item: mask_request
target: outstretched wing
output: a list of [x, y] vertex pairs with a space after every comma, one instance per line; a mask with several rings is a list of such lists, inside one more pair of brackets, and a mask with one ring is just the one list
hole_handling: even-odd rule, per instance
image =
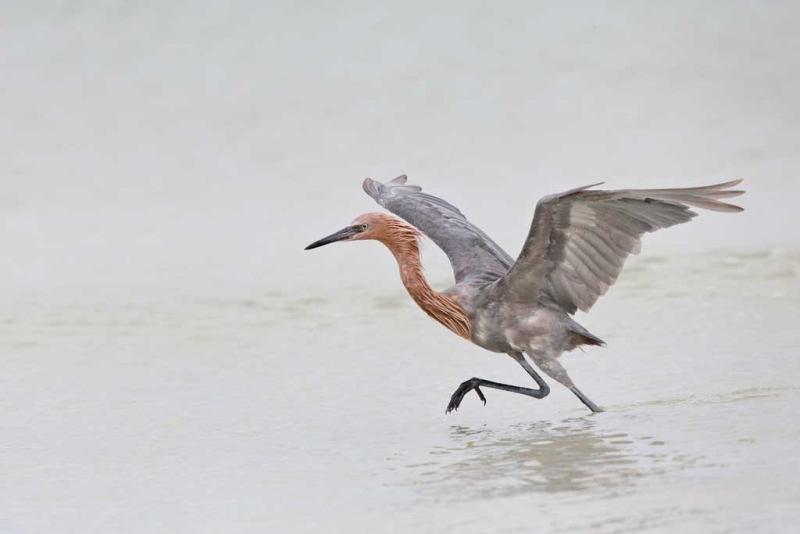
[[468, 221], [458, 209], [444, 200], [422, 192], [420, 187], [406, 184], [407, 176], [401, 175], [385, 184], [366, 178], [363, 184], [364, 191], [383, 207], [402, 218], [417, 228], [437, 244], [447, 255], [451, 263], [457, 284], [464, 281], [494, 281], [507, 272], [513, 263], [513, 259], [481, 230]]
[[686, 222], [696, 216], [689, 206], [723, 212], [739, 212], [743, 209], [719, 200], [741, 195], [744, 191], [728, 190], [742, 180], [703, 187], [670, 189], [602, 191], [589, 189], [597, 184], [542, 198], [537, 205], [532, 224], [522, 252], [508, 273], [496, 283], [502, 297], [512, 301], [537, 301], [573, 314], [578, 310], [588, 311], [616, 280], [622, 269], [625, 259], [631, 254], [639, 254], [642, 234]]

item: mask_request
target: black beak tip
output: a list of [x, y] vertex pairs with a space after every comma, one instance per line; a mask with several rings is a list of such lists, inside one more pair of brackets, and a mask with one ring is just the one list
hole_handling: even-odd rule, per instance
[[356, 231], [354, 226], [349, 226], [337, 232], [310, 244], [304, 250], [314, 249], [331, 243], [348, 239], [354, 236]]

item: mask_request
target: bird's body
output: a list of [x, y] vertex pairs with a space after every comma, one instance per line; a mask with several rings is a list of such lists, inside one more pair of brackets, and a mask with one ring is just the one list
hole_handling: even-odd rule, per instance
[[[427, 314], [458, 335], [487, 350], [512, 356], [538, 384], [538, 389], [501, 384], [477, 378], [464, 381], [453, 395], [447, 410], [457, 409], [466, 393], [474, 389], [485, 403], [482, 386], [543, 398], [550, 392], [546, 384], [522, 355], [526, 353], [541, 370], [575, 393], [593, 411], [602, 411], [576, 387], [557, 357], [582, 345], [604, 345], [603, 341], [586, 330], [571, 317], [578, 309], [587, 311], [617, 278], [628, 255], [639, 253], [642, 234], [685, 222], [697, 215], [689, 210], [689, 205], [719, 211], [742, 211], [739, 207], [719, 201], [743, 193], [729, 189], [740, 181], [698, 188], [647, 190], [597, 191], [584, 187], [540, 199], [526, 243], [516, 261], [449, 203], [424, 193], [418, 187], [406, 185], [405, 175], [385, 184], [366, 178], [364, 188], [377, 202], [408, 222], [381, 213], [367, 213], [355, 219], [348, 227], [307, 247], [312, 249], [335, 241], [373, 239], [384, 243], [397, 259], [402, 282], [413, 299]], [[419, 241], [423, 232], [447, 253], [455, 274], [455, 284], [441, 293], [432, 289], [425, 279], [420, 261]]]
[[602, 345], [602, 341], [592, 335], [568, 315], [562, 311], [531, 302], [514, 303], [505, 301], [498, 297], [498, 290], [494, 283], [479, 288], [468, 285], [457, 284], [444, 292], [462, 305], [467, 312], [471, 329], [470, 341], [489, 351], [502, 353], [531, 351], [536, 353], [569, 351], [583, 344]]

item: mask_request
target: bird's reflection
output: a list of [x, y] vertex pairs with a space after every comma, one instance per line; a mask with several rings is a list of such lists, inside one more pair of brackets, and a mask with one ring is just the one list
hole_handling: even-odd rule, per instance
[[693, 459], [667, 452], [664, 443], [652, 437], [634, 437], [620, 433], [604, 433], [597, 430], [591, 418], [566, 419], [560, 423], [544, 422], [516, 425], [501, 430], [452, 426], [450, 433], [451, 445], [432, 449], [429, 453], [438, 459], [415, 477], [415, 486], [424, 493], [435, 492], [439, 497], [452, 498], [496, 497], [533, 492], [572, 492], [594, 488], [623, 490], [627, 486], [631, 486], [632, 478], [666, 471], [694, 463]]

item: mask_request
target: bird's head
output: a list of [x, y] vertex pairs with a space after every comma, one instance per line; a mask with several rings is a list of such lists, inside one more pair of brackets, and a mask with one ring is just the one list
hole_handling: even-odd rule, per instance
[[304, 250], [308, 250], [339, 241], [372, 240], [378, 240], [388, 245], [393, 244], [399, 244], [411, 240], [416, 241], [420, 234], [416, 228], [394, 217], [380, 213], [365, 213], [355, 218], [348, 226], [307, 246]]

